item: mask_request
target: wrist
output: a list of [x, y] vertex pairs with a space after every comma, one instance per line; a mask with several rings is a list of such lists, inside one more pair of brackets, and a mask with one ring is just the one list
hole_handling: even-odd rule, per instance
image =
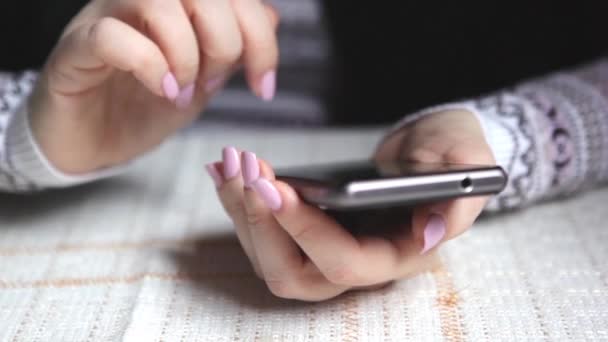
[[79, 127], [78, 122], [72, 119], [66, 114], [71, 104], [59, 95], [50, 92], [45, 84], [45, 79], [43, 75], [28, 102], [28, 109], [26, 113], [32, 142], [37, 148], [50, 167], [62, 174], [69, 175], [81, 175], [96, 171], [104, 167], [99, 163], [103, 158], [95, 153], [91, 153], [87, 139], [77, 139], [81, 137], [86, 137], [84, 130]]

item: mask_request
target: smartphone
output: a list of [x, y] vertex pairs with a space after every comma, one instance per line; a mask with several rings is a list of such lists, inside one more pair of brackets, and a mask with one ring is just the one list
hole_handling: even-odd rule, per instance
[[498, 194], [506, 187], [507, 175], [501, 167], [493, 165], [472, 165], [441, 163], [425, 163], [405, 161], [378, 162], [366, 160], [291, 167], [276, 170], [277, 178], [291, 185], [305, 201], [323, 208], [336, 210], [376, 208], [427, 203], [462, 197]]

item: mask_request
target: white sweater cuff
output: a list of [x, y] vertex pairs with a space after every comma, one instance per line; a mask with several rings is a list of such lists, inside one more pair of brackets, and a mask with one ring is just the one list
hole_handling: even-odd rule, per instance
[[31, 130], [29, 122], [29, 113], [27, 100], [24, 100], [18, 111], [12, 116], [5, 133], [7, 137], [5, 141], [7, 164], [22, 178], [36, 188], [52, 188], [73, 186], [109, 177], [118, 174], [124, 170], [125, 166], [114, 167], [94, 172], [78, 175], [73, 175], [67, 174], [55, 168], [45, 156], [36, 142]]

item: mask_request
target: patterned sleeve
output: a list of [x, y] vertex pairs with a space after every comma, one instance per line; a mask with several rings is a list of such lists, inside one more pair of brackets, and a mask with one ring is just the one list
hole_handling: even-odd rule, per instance
[[463, 109], [474, 113], [481, 123], [487, 140], [499, 165], [507, 171], [509, 178], [507, 189], [491, 200], [486, 209], [493, 211], [520, 208], [536, 202], [566, 196], [590, 188], [600, 186], [608, 180], [608, 60], [602, 60], [575, 70], [557, 73], [537, 79], [476, 99], [434, 107], [405, 118], [395, 126], [395, 131], [405, 125], [414, 124], [418, 118], [446, 109]]
[[55, 168], [46, 158], [37, 144], [30, 129], [29, 121], [28, 100], [36, 82], [37, 76], [35, 72], [27, 71], [19, 74], [0, 73], [0, 192], [11, 192], [20, 193], [37, 191], [48, 188], [66, 187], [105, 178], [121, 172], [125, 168], [120, 166], [82, 175], [68, 175]]
[[36, 74], [32, 72], [25, 72], [20, 74], [0, 73], [0, 191], [19, 192], [23, 192], [32, 191], [37, 189], [35, 183], [28, 179], [16, 168], [10, 155], [13, 150], [9, 145], [9, 132], [13, 130], [16, 122], [15, 118], [18, 116], [31, 92], [36, 80]]

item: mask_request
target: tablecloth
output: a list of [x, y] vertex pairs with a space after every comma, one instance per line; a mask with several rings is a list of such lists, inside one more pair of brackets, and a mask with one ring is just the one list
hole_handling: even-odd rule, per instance
[[350, 293], [325, 302], [309, 303], [276, 299], [254, 275], [235, 238], [234, 231], [215, 195], [213, 186], [202, 166], [220, 158], [220, 147], [230, 145], [251, 150], [276, 165], [369, 156], [381, 134], [382, 129], [325, 129], [321, 130], [241, 129], [220, 125], [207, 124], [186, 131], [134, 165], [126, 175], [84, 187], [27, 196], [0, 195], [0, 341], [409, 341], [608, 340], [608, 190], [599, 190], [574, 198], [540, 205], [527, 210], [481, 218], [466, 234], [442, 246], [439, 265], [433, 270], [376, 291]]

